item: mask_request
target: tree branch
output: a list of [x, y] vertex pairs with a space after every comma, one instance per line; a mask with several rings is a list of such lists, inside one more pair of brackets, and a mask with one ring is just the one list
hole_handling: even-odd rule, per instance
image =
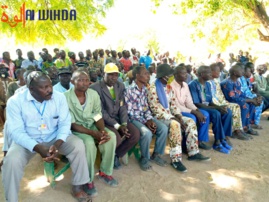
[[252, 22], [254, 23], [249, 23], [242, 26], [235, 30], [240, 30], [250, 25], [256, 24], [260, 24], [260, 22]]
[[269, 36], [265, 36], [259, 29], [257, 30], [259, 35], [259, 39], [262, 41], [269, 42]]

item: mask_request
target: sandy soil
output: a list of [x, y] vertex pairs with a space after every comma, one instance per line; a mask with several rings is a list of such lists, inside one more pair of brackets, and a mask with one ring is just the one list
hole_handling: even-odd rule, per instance
[[[253, 202], [264, 202], [269, 201], [269, 146], [269, 121], [266, 120], [269, 113], [264, 113], [262, 119], [261, 124], [264, 128], [260, 133], [260, 135], [249, 141], [244, 141], [232, 139], [234, 145], [234, 149], [230, 155], [223, 154], [213, 151], [201, 151], [212, 158], [212, 162], [189, 162], [186, 156], [183, 157], [183, 162], [188, 169], [188, 173], [179, 173], [170, 166], [166, 167], [160, 167], [154, 164], [152, 172], [147, 172], [141, 171], [133, 154], [129, 159], [129, 164], [118, 171], [114, 171], [113, 176], [119, 181], [120, 185], [116, 188], [112, 188], [105, 185], [96, 178], [94, 181], [99, 194], [94, 200], [96, 202], [119, 201], [132, 201], [136, 202], [155, 201], [163, 201], [210, 202], [223, 201], [231, 202], [236, 201]], [[25, 175], [21, 183], [20, 201], [25, 202], [42, 202], [46, 201], [69, 202], [75, 201], [70, 194], [70, 185], [71, 173], [70, 169], [60, 177], [55, 189], [52, 189], [47, 182], [43, 174], [43, 162], [37, 154], [30, 162], [26, 169]], [[3, 187], [1, 183], [0, 188], [0, 201], [4, 201]], [[165, 158], [169, 161], [168, 150], [167, 146]], [[212, 134], [210, 138], [212, 143], [213, 139]], [[0, 137], [1, 144], [2, 146], [2, 137]]]

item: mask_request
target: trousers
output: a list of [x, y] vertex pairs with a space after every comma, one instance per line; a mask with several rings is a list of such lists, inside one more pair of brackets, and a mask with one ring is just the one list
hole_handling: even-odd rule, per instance
[[[32, 152], [17, 144], [14, 141], [8, 151], [7, 155], [5, 156], [3, 165], [2, 170], [2, 181], [4, 188], [5, 193], [5, 197], [7, 201], [14, 202], [18, 201], [18, 197], [20, 182], [23, 176], [25, 167], [29, 161], [36, 153]], [[72, 185], [82, 185], [87, 183], [90, 181], [87, 163], [85, 153], [85, 148], [83, 143], [80, 139], [73, 135], [70, 135], [62, 145], [59, 149], [59, 153], [65, 155], [69, 160], [72, 172]], [[55, 140], [47, 143], [40, 143], [43, 145], [49, 147], [54, 144]]]

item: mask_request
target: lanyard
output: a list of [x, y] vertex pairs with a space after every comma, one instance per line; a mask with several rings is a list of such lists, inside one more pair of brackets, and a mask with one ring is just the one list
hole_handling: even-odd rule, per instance
[[42, 121], [43, 119], [43, 117], [44, 111], [46, 107], [46, 102], [45, 102], [42, 112], [40, 112], [40, 111], [35, 104], [33, 100], [32, 101], [32, 102], [38, 112], [41, 116]]

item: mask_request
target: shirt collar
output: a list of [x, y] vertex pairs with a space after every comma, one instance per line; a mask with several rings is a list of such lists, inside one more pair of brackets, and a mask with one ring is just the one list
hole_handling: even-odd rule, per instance
[[[135, 88], [140, 91], [139, 87], [138, 86], [134, 80], [131, 85], [132, 88]], [[145, 88], [144, 84], [141, 90], [143, 91], [146, 87]]]
[[115, 89], [114, 88], [112, 85], [111, 87], [106, 85], [108, 89], [109, 90]]

